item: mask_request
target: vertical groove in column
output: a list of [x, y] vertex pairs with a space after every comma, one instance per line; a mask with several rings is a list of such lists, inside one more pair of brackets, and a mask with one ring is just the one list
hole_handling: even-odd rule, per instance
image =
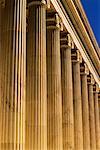
[[[36, 65], [35, 58], [36, 60], [35, 55], [35, 50], [36, 52], [35, 45], [35, 32], [36, 24], [34, 23], [36, 19], [36, 10], [33, 8], [29, 8], [28, 24], [27, 41], [27, 54], [26, 56], [27, 60], [26, 65], [27, 67], [26, 72], [27, 76], [26, 81], [26, 92], [27, 90], [26, 97], [26, 128], [25, 133], [26, 131], [25, 146], [26, 150], [35, 148], [35, 137], [37, 142], [37, 138], [35, 134], [36, 130], [35, 129], [36, 127], [34, 123], [35, 122], [38, 120], [35, 120], [35, 108], [37, 107], [35, 103], [37, 101], [34, 98], [35, 88], [35, 84], [36, 78], [34, 74], [35, 66]], [[32, 142], [31, 140], [32, 138]]]
[[63, 130], [63, 149], [65, 150], [67, 150], [65, 149], [70, 150], [74, 149], [74, 126], [73, 109], [73, 98], [72, 81], [72, 72], [71, 55], [71, 48], [67, 47], [69, 48], [63, 49], [61, 49], [62, 63], [62, 67], [61, 65], [62, 69], [62, 99], [63, 103], [62, 101], [63, 106], [62, 107], [63, 116], [62, 120], [63, 118], [62, 124], [63, 122], [62, 126]]
[[100, 91], [98, 94], [98, 100], [99, 112], [99, 125], [100, 123]]
[[83, 123], [83, 144], [84, 150], [90, 150], [90, 135], [89, 120], [89, 109], [88, 104], [89, 106], [88, 101], [88, 94], [87, 79], [87, 74], [85, 73], [84, 72], [81, 76], [81, 80], [82, 94], [82, 109]]
[[0, 61], [1, 59], [0, 64], [0, 132], [1, 130], [0, 135], [0, 150], [1, 148], [2, 134], [2, 113], [3, 109], [2, 96], [2, 78], [3, 70], [2, 72], [3, 68], [2, 61], [3, 61], [1, 53], [2, 53], [1, 49], [2, 51], [2, 45], [1, 47], [2, 43], [2, 37], [1, 39], [2, 35], [2, 29], [1, 31], [2, 22], [2, 16], [3, 18], [2, 11], [2, 7], [0, 7]]
[[[21, 63], [21, 59], [22, 60], [26, 61], [24, 56], [24, 58], [23, 59], [22, 52], [24, 48], [24, 55], [26, 50], [22, 45], [23, 41], [23, 34], [27, 35], [25, 34], [27, 33], [22, 31], [22, 14], [21, 10], [23, 6], [23, 0], [19, 1], [20, 0], [16, 0], [10, 1], [12, 0], [7, 0], [5, 6], [2, 10], [2, 15], [3, 13], [2, 20], [2, 26], [0, 27], [2, 31], [2, 35], [3, 37], [1, 41], [1, 44], [2, 50], [0, 55], [2, 55], [2, 64], [0, 64], [2, 68], [2, 82], [1, 87], [2, 85], [2, 92], [1, 90], [2, 96], [2, 103], [3, 107], [2, 112], [2, 125], [0, 130], [2, 131], [2, 136], [1, 134], [2, 141], [0, 141], [0, 148], [3, 150], [19, 150], [21, 147], [21, 143], [23, 146], [23, 144], [22, 140], [20, 144], [21, 135], [22, 137], [23, 133], [20, 131], [23, 127], [21, 125], [23, 121], [20, 116], [22, 112], [21, 111], [20, 104], [23, 105], [23, 109], [24, 108], [23, 101], [25, 102], [25, 97], [22, 96], [25, 88], [25, 80], [23, 76], [21, 74], [21, 70], [23, 73], [23, 70], [26, 66], [23, 67], [23, 63]], [[25, 38], [24, 40], [24, 46], [26, 43]], [[23, 9], [26, 10], [26, 4]], [[24, 25], [27, 23], [24, 21]], [[25, 17], [24, 16], [24, 20], [27, 18]], [[24, 14], [25, 16], [25, 12], [24, 10]], [[17, 12], [19, 11], [20, 13]], [[25, 72], [24, 75], [25, 77]]]
[[47, 91], [46, 82], [46, 10], [45, 5], [41, 3], [41, 5], [33, 5], [35, 6], [29, 8], [29, 18], [28, 23], [29, 23], [28, 27], [27, 40], [27, 80], [26, 78], [27, 84], [27, 98], [26, 111], [27, 109], [26, 116], [26, 150], [32, 149], [37, 150], [46, 150], [47, 148], [47, 94], [46, 89]]
[[0, 146], [2, 150], [7, 150], [12, 149], [12, 147], [11, 143], [13, 143], [12, 140], [12, 131], [11, 122], [13, 122], [12, 119], [12, 110], [11, 101], [12, 103], [11, 96], [11, 73], [12, 55], [12, 35], [13, 15], [13, 4], [14, 3], [10, 4], [10, 1], [6, 1], [6, 4], [4, 8], [0, 8], [2, 9], [1, 13], [1, 25], [0, 27], [2, 32], [1, 33], [2, 37], [1, 42], [1, 48], [2, 50], [0, 54], [2, 57], [2, 63], [0, 67], [2, 67], [2, 74], [1, 81], [2, 79], [1, 88], [2, 88], [1, 91], [2, 100], [1, 98], [2, 104], [2, 125], [0, 130], [2, 135], [1, 136]]
[[21, 67], [20, 71], [21, 73], [21, 77], [20, 81], [21, 79], [20, 83], [21, 87], [20, 88], [21, 96], [20, 94], [21, 98], [21, 103], [19, 104], [20, 106], [20, 126], [19, 124], [20, 132], [20, 137], [19, 139], [21, 144], [20, 145], [20, 150], [25, 150], [25, 123], [26, 111], [25, 106], [26, 108], [26, 2], [27, 2], [26, 0], [22, 0], [22, 8], [21, 6], [20, 11], [22, 11], [21, 20], [21, 33], [22, 31], [21, 40], [21, 61], [20, 59]]
[[75, 146], [75, 150], [83, 150], [83, 138], [82, 123], [82, 111], [81, 96], [81, 90], [80, 75], [80, 62], [76, 61], [78, 62], [73, 62], [72, 66], [73, 64], [73, 90], [74, 106], [74, 134]]
[[62, 142], [62, 103], [61, 86], [61, 70], [60, 53], [60, 33], [59, 29], [53, 29], [55, 30], [50, 29], [50, 31], [48, 28], [47, 33], [47, 97], [48, 95], [47, 104], [47, 109], [48, 113], [47, 117], [48, 119], [47, 124], [48, 138], [47, 136], [48, 142], [48, 150], [61, 150], [63, 149]]
[[[13, 80], [14, 84], [13, 87], [15, 92], [13, 93], [14, 97], [14, 102], [13, 102], [15, 107], [14, 110], [14, 150], [18, 149], [18, 134], [17, 136], [18, 122], [19, 120], [18, 119], [19, 115], [18, 117], [18, 104], [19, 100], [20, 100], [18, 96], [19, 92], [19, 87], [18, 89], [19, 85], [18, 86], [19, 82], [18, 84], [19, 81], [18, 76], [20, 76], [19, 71], [20, 71], [19, 68], [19, 63], [20, 59], [19, 61], [20, 44], [20, 37], [19, 33], [20, 35], [19, 29], [20, 31], [20, 19], [19, 21], [20, 12], [19, 8], [20, 6], [19, 1], [15, 1], [15, 6], [14, 4], [15, 8], [14, 15], [15, 15], [14, 18], [15, 16], [14, 21], [14, 33], [13, 38], [14, 36], [13, 47], [13, 57], [14, 57], [13, 59], [14, 63], [13, 61], [14, 66], [13, 70], [14, 74], [14, 82]], [[17, 33], [16, 31], [17, 29]]]
[[94, 110], [94, 104], [93, 91], [93, 86], [90, 82], [90, 84], [88, 84], [88, 90], [89, 104], [89, 114], [90, 128], [90, 144], [91, 150], [96, 150], [96, 143], [95, 130], [95, 123]]
[[94, 95], [94, 105], [95, 119], [95, 125], [96, 139], [96, 149], [99, 150], [100, 148], [100, 128], [99, 115], [99, 111], [98, 98], [98, 92], [95, 92]]
[[15, 5], [14, 10], [15, 8], [14, 15], [14, 26], [13, 43], [13, 59], [12, 70], [13, 68], [12, 77], [12, 90], [13, 104], [14, 122], [14, 128], [13, 126], [14, 134], [14, 150], [20, 150], [18, 149], [24, 150], [25, 148], [25, 112], [25, 91], [26, 87], [25, 82], [26, 71], [25, 70], [26, 66], [25, 61], [26, 63], [26, 1], [24, 0], [19, 0], [15, 2]]

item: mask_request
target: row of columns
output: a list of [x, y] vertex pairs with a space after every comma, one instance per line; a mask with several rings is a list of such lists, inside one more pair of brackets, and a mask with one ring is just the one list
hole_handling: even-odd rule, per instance
[[[75, 61], [75, 58], [72, 64], [71, 63], [71, 47], [67, 45], [71, 43], [66, 44], [62, 44], [61, 51], [61, 59], [60, 56], [60, 23], [58, 18], [59, 18], [57, 14], [54, 15], [53, 13], [48, 13], [47, 16], [47, 34], [46, 38], [47, 42], [47, 51], [46, 49], [47, 56], [45, 60], [46, 60], [47, 65], [46, 69], [47, 69], [47, 101], [47, 149], [73, 149], [75, 144], [75, 149], [83, 149], [83, 145], [84, 145], [84, 149], [89, 149], [90, 147], [89, 126], [89, 120], [88, 99], [88, 94], [87, 79], [86, 81], [87, 77], [86, 75], [84, 80], [84, 75], [82, 75], [83, 87], [82, 92], [83, 96], [81, 96], [81, 91], [80, 60], [78, 54], [77, 55], [72, 57], [77, 57]], [[66, 38], [66, 34], [62, 35], [61, 44]], [[83, 117], [82, 118], [82, 105], [85, 113], [87, 118], [86, 119], [83, 112]], [[88, 136], [84, 135], [84, 141], [83, 138], [83, 129], [85, 135], [87, 130]], [[72, 68], [70, 67], [73, 67], [73, 83], [72, 80]], [[82, 124], [82, 120], [84, 120], [84, 130]], [[83, 106], [82, 103], [83, 99], [85, 99], [85, 102], [83, 102]], [[95, 127], [91, 130], [92, 134]], [[37, 9], [38, 6], [33, 6]], [[32, 41], [35, 39], [31, 37]], [[90, 91], [90, 100], [91, 98], [91, 93]], [[87, 107], [86, 111], [85, 112], [85, 107]], [[33, 28], [32, 24], [30, 28]], [[86, 96], [86, 100], [84, 94], [84, 92]], [[73, 90], [72, 87], [72, 82], [73, 84]], [[74, 109], [73, 106], [73, 101], [74, 103]], [[96, 136], [92, 135], [94, 139], [94, 137]], [[94, 149], [92, 145], [90, 146]], [[62, 69], [62, 73], [61, 75], [61, 71]], [[84, 86], [84, 82], [85, 80], [85, 84]], [[36, 54], [35, 57], [37, 57]], [[43, 57], [42, 54], [41, 57]], [[64, 38], [62, 37], [65, 36]], [[64, 51], [63, 49], [64, 46]]]
[[[34, 93], [38, 93], [40, 96], [41, 91], [35, 92], [35, 86], [33, 91], [32, 88], [32, 84], [37, 85], [41, 90], [41, 86], [36, 84], [36, 82], [41, 83], [37, 77], [33, 74], [33, 79], [31, 72], [32, 67], [38, 66], [38, 61], [40, 61], [40, 65], [38, 69], [41, 71], [41, 67], [45, 67], [45, 73], [46, 77], [44, 83], [45, 95], [47, 91], [47, 97], [45, 97], [45, 104], [42, 98], [41, 104], [38, 102], [39, 98], [35, 98], [30, 100], [35, 104], [28, 107], [28, 110], [32, 109], [34, 112], [33, 122], [32, 119], [27, 121], [27, 132], [35, 131], [39, 132], [43, 126], [47, 127], [47, 140], [45, 140], [45, 144], [41, 143], [42, 144], [36, 144], [39, 146], [38, 149], [60, 150], [62, 149], [66, 150], [67, 149], [75, 149], [79, 150], [85, 149], [89, 150], [90, 149], [99, 149], [99, 145], [96, 143], [96, 137], [100, 143], [96, 129], [96, 121], [99, 123], [95, 118], [94, 104], [93, 89], [91, 89], [91, 78], [89, 74], [90, 82], [89, 84], [87, 77], [88, 74], [86, 70], [86, 66], [84, 63], [83, 73], [81, 70], [80, 63], [80, 56], [79, 51], [71, 48], [71, 39], [70, 35], [66, 32], [60, 32], [61, 26], [60, 20], [58, 14], [54, 13], [51, 11], [47, 11], [47, 14], [43, 13], [46, 15], [45, 21], [41, 14], [40, 17], [38, 12], [39, 8], [45, 10], [44, 3], [40, 4], [41, 3], [34, 3], [29, 9], [29, 26], [27, 36], [29, 41], [28, 45], [32, 47], [26, 49], [28, 54], [29, 52], [29, 57], [27, 54], [27, 69], [30, 68], [29, 72], [27, 70], [27, 76], [29, 79], [27, 85], [31, 84], [29, 89], [28, 87], [27, 94], [29, 95], [29, 91]], [[46, 48], [44, 53], [46, 57], [44, 57], [43, 53], [38, 53], [39, 48], [34, 45], [37, 44], [37, 37], [38, 35], [38, 41], [42, 40], [46, 40]], [[34, 117], [40, 113], [45, 117], [44, 122], [40, 122], [40, 124], [34, 124], [39, 120], [34, 120]], [[39, 33], [37, 29], [40, 26], [36, 20], [39, 16], [42, 22], [42, 19], [46, 26], [42, 26], [42, 30], [41, 28]], [[35, 144], [31, 145], [32, 142], [26, 144], [27, 149], [29, 147], [35, 149]], [[39, 112], [36, 112], [35, 107], [40, 104]], [[45, 114], [41, 108], [42, 104], [44, 105]], [[42, 59], [46, 67], [41, 65]], [[40, 138], [35, 138], [36, 142], [38, 143]], [[33, 68], [33, 72], [36, 71], [37, 68]], [[28, 119], [29, 119], [29, 110], [27, 115]], [[40, 76], [44, 77], [43, 76], [43, 70]], [[29, 101], [29, 96], [28, 96], [26, 101]], [[45, 124], [45, 120], [47, 119], [47, 124]], [[42, 130], [44, 134], [46, 130]], [[33, 136], [37, 137], [37, 133]], [[46, 39], [43, 39], [45, 35]], [[35, 100], [38, 103], [34, 103]], [[30, 142], [30, 138], [26, 138], [29, 140]], [[36, 35], [31, 35], [35, 33]], [[40, 50], [42, 51], [42, 46]], [[29, 75], [30, 71], [30, 77]]]
[[0, 127], [0, 149], [5, 150], [74, 150], [100, 150], [100, 122], [99, 118], [98, 95], [98, 89], [97, 84], [94, 84], [94, 80], [92, 76], [89, 72], [86, 65], [82, 60], [79, 52], [76, 48], [72, 46], [73, 42], [71, 36], [65, 31], [61, 31], [61, 21], [57, 13], [51, 10], [46, 12], [46, 0], [38, 1], [35, 0], [29, 7], [27, 35], [26, 32], [26, 4], [25, 0], [10, 0], [6, 0], [6, 4], [4, 8], [0, 9], [0, 34], [2, 35], [2, 39], [0, 39], [0, 50], [1, 54], [0, 69], [1, 98], [0, 103], [0, 118], [1, 122]]

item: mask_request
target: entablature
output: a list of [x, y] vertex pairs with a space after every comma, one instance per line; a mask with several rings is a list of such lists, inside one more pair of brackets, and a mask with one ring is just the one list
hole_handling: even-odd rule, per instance
[[[80, 52], [82, 57], [86, 63], [91, 73], [92, 73], [95, 80], [99, 85], [100, 87], [100, 58], [96, 49], [95, 49], [93, 41], [91, 43], [91, 40], [82, 21], [80, 17], [73, 1], [61, 0], [63, 1], [57, 0], [50, 0], [55, 9], [61, 18], [62, 21], [66, 29], [71, 36], [77, 48]], [[70, 7], [71, 12], [73, 9], [73, 14], [76, 19], [77, 17], [77, 23], [78, 25], [80, 22], [80, 26], [77, 26], [77, 29], [78, 27], [81, 31], [85, 31], [80, 34], [77, 32], [76, 27], [74, 24], [73, 23], [73, 19], [72, 21], [68, 14], [66, 8], [64, 7], [69, 5], [68, 4], [69, 2], [72, 7]], [[81, 39], [83, 36], [84, 34], [84, 41], [81, 40]], [[99, 48], [98, 46], [97, 48]]]

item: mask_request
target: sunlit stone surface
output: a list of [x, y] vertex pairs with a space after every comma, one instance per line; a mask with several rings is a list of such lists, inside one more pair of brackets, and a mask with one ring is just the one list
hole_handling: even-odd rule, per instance
[[100, 50], [84, 12], [80, 1], [78, 0], [73, 1], [61, 0], [0, 0], [0, 150], [100, 150]]

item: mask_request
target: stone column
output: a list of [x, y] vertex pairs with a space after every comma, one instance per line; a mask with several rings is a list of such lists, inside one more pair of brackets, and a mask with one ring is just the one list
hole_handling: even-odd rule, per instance
[[2, 29], [4, 25], [2, 20], [3, 18], [3, 13], [1, 13], [5, 11], [3, 11], [5, 6], [4, 4], [3, 6], [1, 2], [0, 4], [0, 148], [1, 150], [1, 146], [3, 142], [3, 138], [2, 140], [3, 136], [3, 127], [4, 115], [4, 111], [3, 96], [4, 96], [3, 92], [4, 88], [3, 90], [4, 86], [3, 88], [4, 83], [3, 79], [4, 75], [4, 69], [5, 71], [4, 64], [4, 57], [3, 56], [5, 55], [1, 54], [4, 52], [2, 50], [3, 46], [3, 42]]
[[81, 66], [81, 86], [82, 90], [81, 88], [82, 96], [82, 111], [83, 125], [83, 149], [86, 150], [90, 150], [90, 135], [89, 120], [89, 108], [88, 104], [89, 106], [88, 99], [88, 91], [87, 80], [87, 76], [89, 73], [89, 71], [86, 64], [84, 63], [82, 63]]
[[47, 14], [47, 97], [48, 95], [47, 104], [48, 115], [47, 117], [48, 123], [47, 129], [48, 127], [48, 135], [47, 139], [48, 145], [48, 150], [61, 150], [63, 149], [62, 142], [62, 101], [61, 84], [61, 68], [60, 51], [60, 33], [59, 18], [57, 14], [51, 12]]
[[100, 123], [100, 89], [98, 95], [98, 99], [99, 111], [99, 125]]
[[[0, 61], [0, 81], [0, 91], [1, 97], [0, 95], [1, 107], [1, 112], [0, 135], [1, 139], [0, 140], [0, 149], [5, 150], [8, 148], [8, 150], [9, 150], [8, 144], [9, 142], [10, 148], [12, 143], [14, 144], [11, 139], [8, 138], [9, 134], [8, 133], [9, 129], [8, 131], [10, 125], [8, 119], [8, 115], [10, 119], [11, 113], [10, 105], [11, 101], [11, 98], [9, 94], [10, 93], [9, 90], [11, 90], [10, 69], [12, 59], [11, 55], [12, 42], [11, 42], [13, 35], [13, 30], [12, 32], [13, 25], [12, 27], [13, 19], [13, 4], [10, 4], [10, 1], [6, 1], [6, 5], [0, 5], [1, 6], [0, 9]], [[11, 6], [11, 10], [10, 8]], [[10, 131], [11, 133], [11, 130]]]
[[92, 75], [90, 74], [88, 77], [88, 92], [89, 106], [89, 114], [90, 128], [90, 144], [91, 150], [96, 150], [96, 142], [95, 127], [95, 123], [94, 108], [94, 101], [93, 92], [93, 88], [94, 80]]
[[63, 149], [66, 150], [70, 150], [74, 149], [74, 126], [73, 109], [73, 98], [72, 81], [72, 72], [71, 55], [71, 39], [70, 35], [65, 32], [62, 32], [61, 35], [61, 62], [62, 78], [62, 112], [63, 112], [62, 116], [62, 120], [63, 136]]
[[2, 113], [2, 126], [0, 126], [1, 135], [0, 148], [3, 150], [16, 150], [20, 148], [24, 148], [24, 136], [25, 130], [24, 126], [25, 118], [25, 76], [26, 76], [25, 72], [26, 64], [25, 66], [26, 58], [26, 1], [24, 0], [16, 0], [18, 1], [12, 0], [6, 0], [4, 6], [1, 10], [1, 27], [0, 25], [2, 38], [1, 41], [1, 47], [2, 51], [0, 51], [0, 56], [2, 56], [2, 62], [0, 65], [0, 69], [2, 66], [2, 75], [0, 83], [2, 81], [1, 87]]
[[26, 143], [26, 147], [25, 145], [26, 150], [47, 150], [47, 95], [46, 76], [46, 1], [42, 0], [43, 1], [38, 1], [36, 0], [31, 3], [28, 4], [29, 6], [28, 24], [27, 29], [27, 65], [26, 91], [27, 89], [26, 98]]
[[98, 99], [99, 87], [96, 83], [94, 86], [94, 107], [95, 121], [95, 126], [96, 140], [96, 149], [99, 150], [100, 150], [100, 128], [99, 115], [99, 108]]
[[77, 51], [73, 50], [72, 53], [72, 59], [73, 75], [73, 90], [74, 106], [74, 134], [75, 146], [75, 150], [83, 150], [83, 138], [82, 123], [82, 109], [81, 94], [81, 86], [80, 71], [80, 57], [78, 49]]

